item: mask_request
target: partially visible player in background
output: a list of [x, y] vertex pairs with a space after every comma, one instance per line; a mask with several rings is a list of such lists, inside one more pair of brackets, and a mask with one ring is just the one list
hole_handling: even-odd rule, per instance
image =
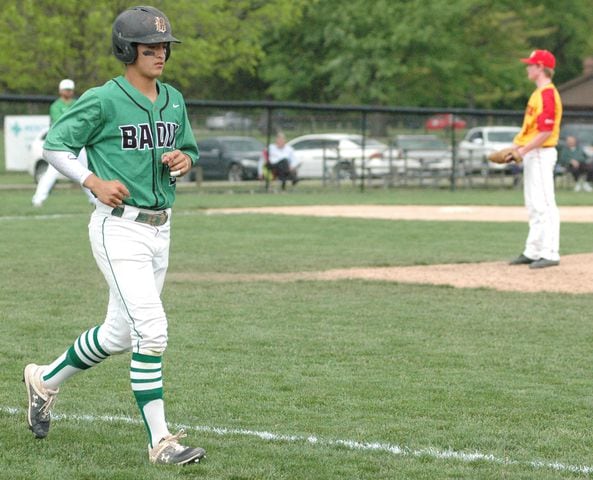
[[[206, 454], [202, 448], [184, 446], [179, 442], [185, 433], [170, 434], [165, 417], [162, 362], [168, 339], [168, 320], [160, 298], [168, 265], [172, 206], [175, 200], [176, 178], [189, 172], [198, 157], [198, 149], [188, 118], [184, 98], [178, 90], [158, 80], [171, 53], [171, 42], [180, 43], [172, 34], [169, 20], [161, 11], [147, 5], [124, 10], [114, 21], [112, 31], [113, 54], [125, 65], [125, 73], [96, 88], [86, 91], [71, 109], [51, 128], [44, 145], [44, 157], [68, 177], [91, 189], [98, 199], [89, 224], [89, 234], [93, 255], [109, 287], [109, 302], [104, 322], [81, 333], [65, 352], [48, 365], [27, 364], [23, 373], [27, 390], [29, 427], [37, 438], [44, 438], [49, 434], [51, 408], [62, 383], [74, 375], [96, 366], [111, 355], [131, 352], [129, 375], [131, 388], [148, 433], [148, 454], [151, 463], [181, 465], [199, 462]], [[75, 159], [85, 145], [89, 160], [89, 171]], [[104, 396], [111, 394], [106, 386]]]
[[524, 173], [524, 198], [529, 217], [529, 231], [523, 253], [509, 263], [512, 265], [528, 264], [531, 269], [542, 268], [559, 265], [560, 258], [559, 253], [560, 219], [555, 197], [554, 171], [557, 159], [557, 146], [563, 109], [559, 93], [552, 82], [556, 61], [554, 55], [546, 50], [536, 50], [529, 57], [520, 60], [526, 64], [527, 78], [536, 85], [536, 89], [529, 98], [521, 131], [516, 136], [513, 143], [519, 155], [523, 157]]
[[[63, 79], [59, 84], [59, 98], [54, 101], [50, 106], [49, 112], [50, 116], [50, 126], [55, 124], [60, 117], [75, 103], [75, 85], [73, 80], [69, 79]], [[34, 207], [41, 207], [48, 197], [58, 178], [59, 173], [52, 165], [48, 165], [47, 169], [39, 180], [35, 193], [32, 199], [32, 203]], [[85, 187], [81, 187], [87, 196], [90, 203], [94, 205], [96, 200], [91, 191]], [[78, 159], [84, 166], [87, 166], [87, 159], [85, 149], [81, 149]]]

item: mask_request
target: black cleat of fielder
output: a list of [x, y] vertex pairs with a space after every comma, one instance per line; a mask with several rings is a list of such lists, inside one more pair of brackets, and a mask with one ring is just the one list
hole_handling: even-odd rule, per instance
[[525, 254], [520, 254], [519, 256], [509, 262], [509, 265], [527, 265], [531, 264], [536, 261], [538, 260], [536, 259], [532, 259], [524, 255]]

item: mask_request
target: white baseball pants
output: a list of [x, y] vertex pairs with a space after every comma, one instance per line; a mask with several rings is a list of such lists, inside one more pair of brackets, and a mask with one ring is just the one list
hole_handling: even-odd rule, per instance
[[557, 150], [553, 147], [536, 149], [527, 153], [524, 158], [524, 196], [529, 218], [529, 231], [523, 254], [532, 259], [544, 258], [550, 260], [559, 260], [560, 219], [555, 197], [554, 170], [557, 159]]
[[154, 226], [136, 222], [134, 219], [141, 210], [133, 207], [125, 206], [125, 213], [121, 218], [111, 215], [112, 208], [98, 201], [96, 209], [92, 214], [89, 226], [89, 233], [92, 251], [96, 261], [109, 286], [109, 301], [106, 318], [99, 331], [99, 340], [104, 349], [111, 354], [121, 353], [131, 350], [136, 353], [159, 355], [165, 350], [167, 343], [167, 320], [160, 297], [163, 287], [168, 264], [170, 237], [170, 208], [168, 211], [169, 219], [163, 226]]

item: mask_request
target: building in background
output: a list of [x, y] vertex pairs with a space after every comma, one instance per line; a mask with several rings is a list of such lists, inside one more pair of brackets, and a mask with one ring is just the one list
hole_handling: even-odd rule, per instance
[[561, 96], [564, 108], [568, 110], [588, 110], [593, 109], [593, 55], [583, 60], [583, 74], [563, 84], [558, 86], [558, 90]]

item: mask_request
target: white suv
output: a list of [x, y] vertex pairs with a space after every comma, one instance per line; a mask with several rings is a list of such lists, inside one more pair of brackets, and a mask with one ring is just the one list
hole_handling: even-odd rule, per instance
[[514, 126], [487, 126], [485, 127], [478, 127], [470, 129], [458, 146], [458, 158], [464, 162], [466, 171], [476, 172], [480, 172], [485, 169], [494, 170], [499, 170], [506, 169], [508, 166], [504, 164], [496, 164], [488, 161], [486, 157], [490, 153], [497, 150], [511, 146], [515, 137], [520, 131], [520, 127]]
[[363, 158], [364, 160], [365, 176], [369, 174], [376, 175], [386, 174], [389, 170], [388, 160], [383, 156], [389, 146], [374, 139], [368, 137], [364, 139], [360, 134], [329, 133], [327, 134], [314, 134], [306, 135], [292, 139], [288, 144], [294, 148], [296, 160], [299, 165], [298, 174], [301, 178], [352, 178], [362, 175]]

